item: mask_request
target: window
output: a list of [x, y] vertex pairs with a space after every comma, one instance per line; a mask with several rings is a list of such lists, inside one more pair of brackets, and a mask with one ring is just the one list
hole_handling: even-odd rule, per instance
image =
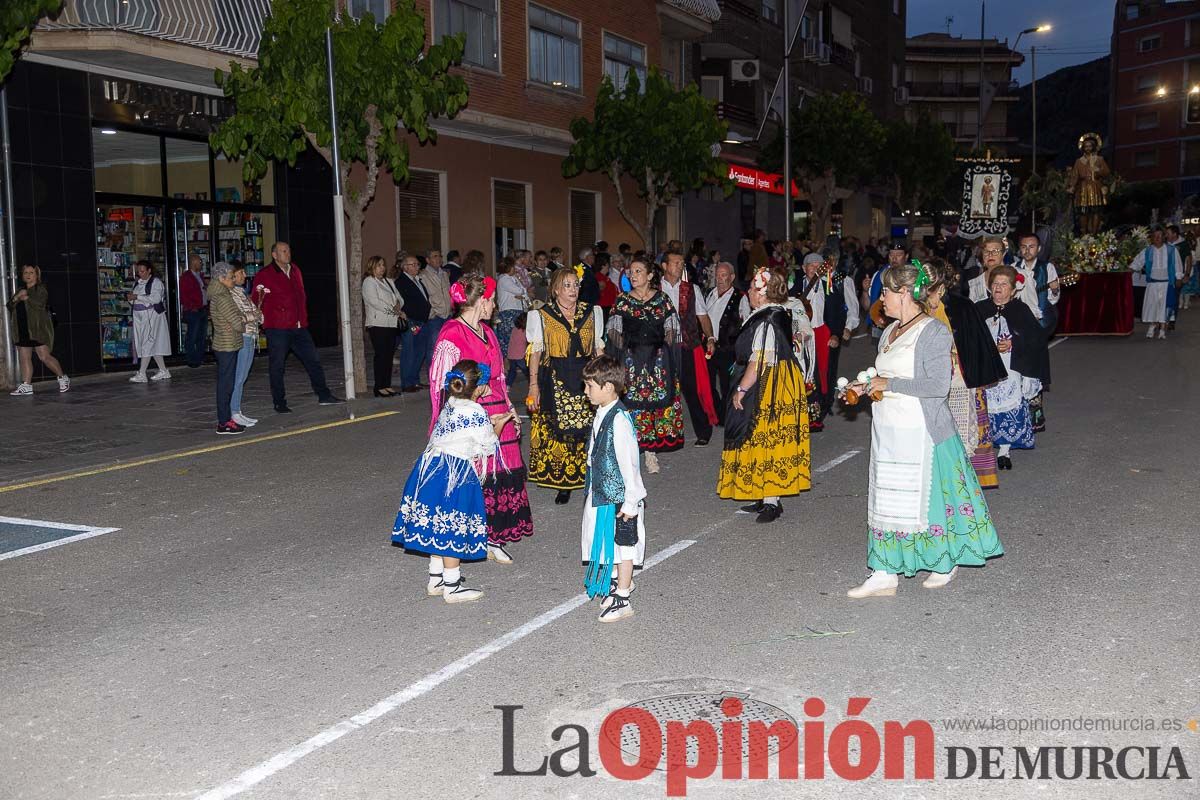
[[166, 138], [166, 152], [167, 182], [169, 195], [177, 199], [186, 199], [209, 200], [210, 175], [209, 170], [209, 145], [205, 142]]
[[1138, 41], [1138, 52], [1145, 53], [1162, 48], [1162, 38], [1161, 34], [1154, 34], [1156, 35], [1144, 37]]
[[494, 180], [493, 185], [496, 261], [515, 250], [527, 248], [529, 243], [529, 220], [527, 196], [528, 188], [526, 184]]
[[704, 97], [714, 102], [719, 103], [723, 101], [723, 76], [701, 76], [701, 92]]
[[1126, 7], [1126, 20], [1135, 20], [1139, 18], [1140, 10], [1139, 5], [1135, 2], [1129, 2]]
[[442, 36], [465, 34], [464, 62], [489, 69], [499, 70], [498, 30], [498, 17], [496, 0], [435, 0], [435, 23], [438, 34]]
[[805, 40], [816, 37], [815, 25], [811, 16], [806, 14], [802, 16], [800, 26], [800, 38]]
[[1137, 77], [1136, 89], [1138, 93], [1149, 93], [1157, 90], [1158, 86], [1158, 75], [1141, 75]]
[[443, 247], [442, 227], [441, 176], [438, 172], [411, 170], [408, 184], [396, 185], [397, 221], [399, 237], [398, 248], [413, 253], [423, 254], [430, 249]]
[[95, 191], [144, 195], [159, 197], [163, 195], [161, 145], [160, 136], [121, 131], [111, 128], [92, 129], [93, 151], [95, 174]]
[[902, 14], [901, 4], [901, 0], [893, 0], [892, 7], [893, 14], [898, 15]]
[[646, 50], [643, 46], [607, 33], [604, 36], [604, 72], [613, 82], [616, 87], [623, 88], [631, 73], [636, 73], [640, 82], [644, 86], [646, 75]]
[[1158, 163], [1158, 154], [1156, 150], [1150, 150], [1148, 151], [1142, 151], [1135, 153], [1134, 160], [1134, 166], [1140, 168], [1156, 167]]
[[1147, 113], [1140, 113], [1135, 116], [1135, 130], [1150, 130], [1158, 127], [1159, 123], [1159, 116], [1158, 112], [1149, 112]]
[[599, 195], [589, 191], [570, 190], [569, 197], [570, 251], [572, 259], [585, 247], [590, 247], [599, 239], [598, 230], [598, 207]]
[[779, 0], [761, 0], [761, 13], [763, 17], [772, 22], [779, 23], [780, 19], [779, 10]]
[[900, 84], [899, 82], [900, 78], [900, 68], [898, 63], [893, 62], [891, 66], [891, 80], [893, 88], [898, 88]]
[[579, 22], [530, 3], [528, 7], [529, 31], [529, 77], [531, 81], [564, 88], [581, 89], [581, 56]]
[[360, 20], [369, 12], [377, 24], [382, 24], [390, 14], [391, 6], [390, 0], [348, 0], [347, 9], [351, 16]]

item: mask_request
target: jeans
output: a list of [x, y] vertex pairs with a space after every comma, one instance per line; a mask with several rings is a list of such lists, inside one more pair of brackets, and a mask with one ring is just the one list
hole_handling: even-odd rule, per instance
[[231, 400], [236, 379], [238, 358], [240, 351], [214, 351], [218, 371], [216, 389], [216, 396], [218, 424], [223, 425], [231, 420]]
[[420, 385], [421, 366], [429, 355], [435, 340], [430, 338], [431, 326], [427, 323], [418, 323], [419, 333], [413, 334], [411, 327], [401, 334], [401, 349], [400, 360], [401, 388], [407, 388]]
[[289, 353], [294, 353], [307, 371], [313, 391], [321, 401], [332, 397], [325, 378], [312, 337], [308, 330], [303, 328], [264, 329], [268, 347], [270, 388], [274, 407], [286, 406], [286, 396], [284, 378], [286, 361]]
[[183, 312], [183, 317], [186, 324], [186, 330], [184, 343], [185, 349], [186, 363], [193, 367], [200, 366], [203, 362], [206, 342], [207, 324], [207, 311], [203, 309]]
[[374, 388], [376, 392], [390, 388], [392, 381], [393, 359], [396, 347], [397, 331], [394, 327], [369, 326], [367, 330], [373, 347], [373, 366]]
[[256, 337], [249, 335], [243, 334], [243, 346], [237, 353], [237, 365], [235, 383], [231, 400], [231, 409], [233, 414], [241, 414], [242, 409], [241, 404], [245, 382], [252, 366], [255, 353]]

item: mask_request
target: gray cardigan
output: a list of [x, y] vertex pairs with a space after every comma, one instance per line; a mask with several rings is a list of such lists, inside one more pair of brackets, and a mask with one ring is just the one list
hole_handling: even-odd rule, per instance
[[[915, 345], [913, 378], [902, 378], [896, 377], [889, 379], [889, 389], [894, 392], [919, 398], [928, 431], [935, 446], [958, 433], [949, 407], [948, 396], [952, 380], [951, 351], [953, 342], [952, 335], [947, 327], [935, 319], [925, 325]], [[880, 340], [879, 351], [888, 341], [891, 330], [899, 323], [895, 323], [884, 332]]]

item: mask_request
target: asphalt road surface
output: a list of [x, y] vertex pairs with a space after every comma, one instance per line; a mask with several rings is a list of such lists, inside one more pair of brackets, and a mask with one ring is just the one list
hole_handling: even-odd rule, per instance
[[[537, 534], [512, 548], [515, 566], [481, 562], [463, 568], [485, 599], [456, 607], [424, 595], [425, 561], [390, 546], [388, 537], [403, 483], [424, 443], [428, 409], [417, 399], [363, 402], [349, 425], [309, 428], [346, 410], [285, 430], [273, 415], [233, 447], [121, 467], [106, 450], [80, 447], [63, 479], [29, 485], [37, 463], [0, 477], [0, 517], [112, 530], [0, 561], [0, 798], [653, 798], [681, 788], [658, 769], [636, 782], [614, 778], [601, 759], [602, 723], [608, 713], [630, 704], [720, 719], [715, 703], [732, 694], [766, 719], [787, 715], [830, 751], [821, 779], [805, 737], [798, 781], [778, 779], [774, 755], [768, 780], [692, 779], [685, 784], [688, 797], [1091, 798], [1197, 797], [1200, 774], [1200, 685], [1196, 583], [1198, 334], [1183, 332], [1165, 343], [1142, 339], [1069, 339], [1052, 351], [1055, 385], [1047, 397], [1049, 430], [988, 496], [1006, 554], [935, 592], [903, 579], [896, 597], [849, 601], [844, 591], [864, 579], [869, 417], [835, 418], [813, 441], [814, 486], [771, 525], [758, 525], [715, 496], [719, 442], [664, 457], [662, 474], [647, 476], [650, 568], [636, 577], [635, 617], [610, 626], [597, 623], [598, 604], [581, 599], [580, 497], [556, 507], [552, 491], [530, 488]], [[900, 778], [886, 779], [882, 762], [862, 781], [841, 776], [873, 751], [847, 732], [885, 739], [887, 721], [929, 721], [933, 778], [919, 778], [911, 739]], [[587, 776], [505, 775], [504, 715], [496, 706], [511, 706], [511, 771], [536, 771], [544, 758], [587, 737]], [[1018, 748], [1063, 747], [1065, 775], [1021, 777]], [[1126, 749], [1125, 772], [1167, 779], [1088, 778], [1090, 748]], [[56, 529], [10, 523], [0, 542], [53, 537]], [[871, 346], [860, 338], [845, 357], [845, 375], [865, 364]], [[140, 453], [127, 440], [120, 459], [162, 454], [161, 442], [148, 436]], [[182, 446], [222, 444], [204, 422]], [[91, 419], [123, 408], [98, 389]], [[5, 397], [6, 430], [34, 424], [15, 413]], [[563, 772], [579, 768], [578, 748], [553, 762]], [[1070, 779], [1079, 751], [1085, 775]], [[868, 724], [837, 730], [850, 716]]]

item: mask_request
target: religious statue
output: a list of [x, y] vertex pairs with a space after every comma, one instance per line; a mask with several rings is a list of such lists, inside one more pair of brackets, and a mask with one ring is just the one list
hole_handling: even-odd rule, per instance
[[1099, 152], [1102, 145], [1101, 137], [1095, 133], [1090, 132], [1082, 135], [1078, 144], [1081, 154], [1068, 173], [1066, 187], [1073, 199], [1073, 204], [1080, 227], [1080, 233], [1085, 235], [1098, 233], [1101, 226], [1101, 217], [1108, 200], [1106, 187], [1102, 181], [1111, 174], [1110, 168]]

